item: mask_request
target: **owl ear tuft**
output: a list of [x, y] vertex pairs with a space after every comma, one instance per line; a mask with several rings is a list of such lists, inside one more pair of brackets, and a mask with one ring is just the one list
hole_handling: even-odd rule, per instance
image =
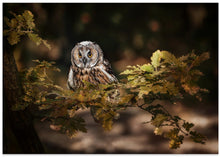
[[78, 48], [78, 44], [77, 43], [71, 51], [71, 61], [72, 65], [75, 65], [74, 58], [74, 53], [77, 48]]
[[100, 46], [96, 43], [94, 43], [94, 47], [97, 52], [102, 53], [103, 53], [103, 52]]

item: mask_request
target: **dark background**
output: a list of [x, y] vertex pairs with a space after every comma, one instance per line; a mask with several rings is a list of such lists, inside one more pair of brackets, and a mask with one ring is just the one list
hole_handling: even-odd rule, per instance
[[[19, 14], [25, 10], [29, 10], [34, 14], [37, 31], [41, 37], [49, 41], [52, 47], [51, 52], [43, 46], [37, 47], [30, 41], [25, 40], [17, 46], [14, 52], [18, 70], [21, 70], [32, 65], [32, 59], [56, 61], [56, 65], [63, 71], [54, 77], [55, 81], [61, 86], [66, 87], [66, 81], [70, 63], [70, 52], [76, 43], [85, 40], [89, 40], [97, 42], [103, 50], [105, 56], [112, 64], [113, 69], [117, 76], [121, 72], [129, 65], [143, 64], [150, 61], [151, 54], [158, 49], [170, 51], [179, 57], [193, 51], [197, 54], [209, 51], [211, 58], [202, 65], [200, 69], [205, 75], [200, 81], [200, 86], [208, 89], [211, 93], [204, 95], [203, 102], [199, 102], [189, 97], [178, 105], [170, 108], [171, 111], [177, 112], [184, 118], [194, 122], [198, 127], [199, 131], [204, 133], [209, 138], [207, 145], [203, 146], [199, 144], [187, 143], [183, 145], [181, 149], [174, 151], [168, 149], [168, 141], [153, 135], [153, 129], [149, 126], [143, 126], [139, 128], [140, 123], [144, 120], [140, 115], [146, 115], [139, 110], [123, 112], [120, 119], [113, 129], [113, 134], [104, 132], [101, 128], [92, 121], [88, 114], [88, 111], [82, 111], [82, 114], [88, 123], [88, 127], [91, 131], [86, 134], [81, 134], [73, 140], [69, 139], [64, 135], [60, 134], [49, 129], [49, 125], [45, 123], [41, 123], [37, 120], [35, 125], [41, 140], [48, 152], [53, 153], [128, 153], [218, 153], [218, 46], [218, 3], [194, 4], [182, 3], [174, 4], [168, 3], [164, 4], [138, 3], [122, 4], [118, 3], [114, 4], [102, 3], [40, 3], [3, 3], [3, 15], [10, 17], [9, 11]], [[130, 142], [131, 147], [126, 147], [126, 144], [115, 144], [118, 139]], [[133, 132], [128, 130], [134, 129], [137, 124], [138, 128]], [[160, 150], [155, 148], [161, 143]], [[121, 132], [116, 132], [121, 128], [123, 128]], [[96, 136], [97, 130], [101, 133]], [[140, 141], [137, 140], [140, 134]], [[86, 147], [83, 147], [83, 140]], [[152, 139], [143, 141], [143, 139]], [[79, 148], [76, 146], [79, 142]], [[146, 149], [141, 147], [145, 145]], [[135, 120], [139, 118], [139, 122]], [[111, 143], [111, 147], [107, 144]]]

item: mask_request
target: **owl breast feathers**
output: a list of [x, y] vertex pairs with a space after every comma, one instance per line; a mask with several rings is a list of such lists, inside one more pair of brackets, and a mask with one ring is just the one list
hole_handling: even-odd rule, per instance
[[72, 49], [71, 54], [71, 61], [72, 65], [71, 65], [68, 77], [68, 87], [73, 90], [84, 86], [83, 80], [91, 83], [95, 85], [102, 84], [107, 84], [118, 81], [116, 77], [114, 75], [110, 64], [108, 60], [104, 59], [103, 53], [101, 49], [97, 44], [90, 41], [84, 41], [79, 43]]

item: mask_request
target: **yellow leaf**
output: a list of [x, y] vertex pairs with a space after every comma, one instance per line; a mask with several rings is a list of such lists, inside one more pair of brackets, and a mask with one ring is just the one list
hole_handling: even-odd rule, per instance
[[18, 24], [17, 20], [15, 18], [11, 19], [9, 28], [10, 27], [13, 28], [16, 28]]
[[191, 86], [187, 84], [182, 84], [182, 86], [186, 92], [190, 94], [190, 95], [194, 95], [199, 92], [200, 88], [197, 86]]
[[128, 102], [135, 96], [132, 94], [128, 94], [126, 95], [122, 95], [124, 96], [120, 98], [120, 100], [119, 104], [129, 103]]
[[102, 126], [106, 131], [110, 131], [112, 128], [113, 121], [111, 120], [107, 120], [109, 121], [104, 121]]
[[161, 128], [160, 127], [156, 127], [154, 131], [154, 134], [157, 135], [162, 135], [163, 132]]
[[37, 34], [32, 33], [28, 33], [28, 36], [30, 39], [31, 40], [34, 42], [36, 42], [34, 43], [38, 46], [41, 44], [42, 40]]
[[50, 129], [51, 129], [55, 131], [60, 131], [62, 126], [63, 125], [50, 125]]
[[71, 118], [75, 116], [75, 111], [77, 110], [71, 109], [69, 110], [67, 110], [69, 117]]
[[48, 44], [47, 40], [42, 40], [43, 44], [50, 50], [51, 50], [51, 46], [52, 45]]

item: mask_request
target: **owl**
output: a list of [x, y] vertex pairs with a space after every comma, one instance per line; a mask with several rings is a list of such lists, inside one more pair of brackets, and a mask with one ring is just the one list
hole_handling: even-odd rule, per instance
[[68, 87], [73, 90], [84, 86], [83, 80], [95, 85], [102, 84], [107, 84], [115, 82], [118, 82], [117, 78], [114, 75], [110, 64], [107, 59], [104, 58], [103, 52], [99, 45], [93, 42], [89, 41], [83, 41], [79, 43], [72, 49], [71, 54], [71, 62], [72, 64], [69, 71], [68, 78]]
[[[78, 88], [83, 87], [84, 85], [83, 81], [85, 81], [90, 82], [90, 83], [95, 85], [102, 84], [107, 84], [115, 82], [116, 83], [118, 82], [117, 78], [114, 75], [110, 64], [108, 60], [104, 58], [104, 55], [102, 50], [99, 45], [93, 42], [89, 41], [83, 41], [79, 43], [72, 49], [71, 54], [71, 62], [72, 64], [69, 71], [68, 78], [68, 85], [69, 89], [74, 90]], [[97, 122], [97, 120], [94, 116], [95, 112], [97, 108], [95, 107], [91, 107], [91, 112], [95, 121]]]

